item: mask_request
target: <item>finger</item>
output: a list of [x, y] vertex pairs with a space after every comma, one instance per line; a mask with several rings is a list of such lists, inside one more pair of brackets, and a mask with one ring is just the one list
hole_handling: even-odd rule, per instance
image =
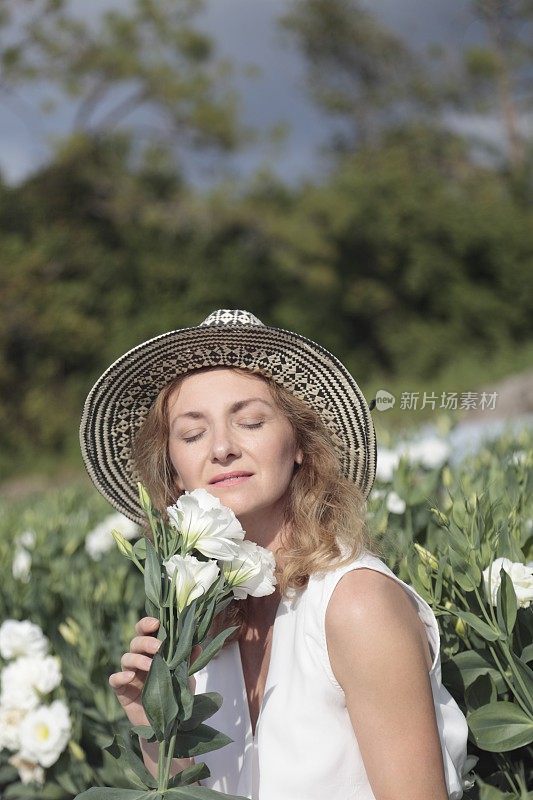
[[135, 628], [135, 632], [139, 634], [147, 634], [154, 633], [159, 627], [159, 619], [152, 617], [143, 617], [136, 623]]
[[130, 652], [155, 654], [160, 649], [162, 642], [159, 640], [151, 636], [139, 636], [132, 639], [130, 643]]
[[133, 653], [124, 653], [121, 659], [121, 665], [124, 671], [131, 669], [141, 670], [147, 672], [150, 670], [153, 659], [141, 654]]
[[132, 670], [128, 670], [126, 671], [118, 672], [110, 675], [108, 680], [110, 685], [113, 689], [117, 689], [121, 688], [126, 685], [130, 684], [135, 676], [135, 672]]

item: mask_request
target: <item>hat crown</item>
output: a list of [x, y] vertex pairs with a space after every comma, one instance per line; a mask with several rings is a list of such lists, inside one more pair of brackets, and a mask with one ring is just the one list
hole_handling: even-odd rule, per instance
[[241, 326], [246, 325], [261, 326], [265, 327], [263, 322], [250, 312], [239, 309], [218, 309], [212, 313], [201, 322], [199, 327], [208, 326]]

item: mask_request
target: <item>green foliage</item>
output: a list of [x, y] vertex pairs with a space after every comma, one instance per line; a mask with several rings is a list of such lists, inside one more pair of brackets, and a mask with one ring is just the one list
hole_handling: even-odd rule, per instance
[[[476, 785], [464, 795], [472, 800], [521, 798], [520, 787], [530, 783], [533, 741], [533, 604], [523, 605], [508, 574], [502, 568], [495, 606], [488, 599], [482, 574], [500, 555], [520, 564], [533, 562], [533, 499], [532, 472], [533, 434], [524, 431], [518, 439], [507, 435], [489, 444], [453, 471], [446, 463], [432, 470], [402, 461], [388, 483], [378, 483], [369, 503], [370, 527], [385, 554], [384, 559], [400, 578], [415, 588], [433, 609], [439, 622], [443, 681], [467, 717], [470, 732], [468, 749], [470, 758], [476, 760]], [[168, 720], [157, 718], [157, 711], [148, 716], [155, 727], [128, 729], [123, 711], [106, 681], [127, 649], [136, 622], [143, 614], [143, 574], [114, 545], [98, 563], [90, 558], [84, 546], [87, 535], [110, 508], [99, 495], [86, 485], [31, 497], [27, 501], [2, 502], [0, 509], [0, 619], [29, 619], [41, 626], [61, 660], [63, 681], [60, 691], [71, 711], [73, 722], [72, 742], [52, 770], [41, 797], [64, 800], [84, 791], [96, 783], [131, 792], [151, 789], [136, 741], [137, 734], [156, 741], [168, 725]], [[157, 653], [145, 688], [155, 709], [168, 706], [172, 699], [187, 712], [176, 744], [175, 756], [198, 755], [228, 743], [224, 737], [212, 739], [213, 729], [204, 723], [223, 703], [217, 691], [192, 696], [190, 709], [180, 688], [222, 645], [231, 628], [205, 646], [200, 656], [190, 667], [178, 649], [173, 677]], [[36, 535], [31, 551], [31, 579], [26, 582], [11, 574], [15, 537], [31, 529]], [[4, 781], [6, 797], [32, 798], [31, 788], [20, 794], [16, 771], [8, 766], [5, 750], [0, 755], [0, 781]], [[389, 512], [386, 495], [394, 490], [406, 503], [403, 513]], [[184, 636], [189, 638], [196, 607], [192, 603], [180, 622]], [[191, 772], [171, 784], [176, 789], [203, 776]]]
[[[520, 800], [532, 782], [533, 725], [533, 604], [518, 596], [513, 582], [503, 567], [492, 577], [501, 579], [494, 599], [487, 589], [487, 571], [496, 558], [505, 557], [516, 565], [533, 564], [533, 433], [525, 430], [517, 440], [509, 434], [485, 445], [475, 456], [468, 457], [456, 471], [444, 464], [435, 471], [401, 462], [390, 483], [379, 484], [371, 501], [371, 526], [384, 550], [389, 566], [429, 602], [439, 621], [443, 681], [467, 717], [469, 728], [469, 755], [478, 758], [476, 785], [468, 797]], [[404, 513], [388, 512], [387, 494], [394, 490], [406, 504]], [[533, 597], [533, 576], [517, 582], [519, 586]]]
[[292, 191], [266, 177], [251, 185], [244, 195], [226, 186], [200, 198], [173, 175], [161, 185], [148, 168], [133, 172], [128, 166], [128, 144], [120, 138], [102, 143], [81, 141], [52, 165], [17, 189], [0, 189], [0, 236], [4, 257], [0, 328], [0, 437], [2, 441], [0, 470], [9, 475], [32, 464], [43, 452], [79, 460], [76, 432], [84, 399], [94, 379], [125, 350], [161, 331], [196, 324], [215, 307], [248, 307], [267, 322], [317, 338], [342, 359], [355, 375], [406, 375], [425, 380], [452, 363], [457, 352], [491, 360], [501, 347], [511, 351], [531, 340], [533, 289], [530, 261], [532, 212], [515, 201], [499, 176], [468, 164], [459, 142], [419, 129], [406, 139], [393, 138], [381, 151], [354, 156], [322, 186], [306, 185]]

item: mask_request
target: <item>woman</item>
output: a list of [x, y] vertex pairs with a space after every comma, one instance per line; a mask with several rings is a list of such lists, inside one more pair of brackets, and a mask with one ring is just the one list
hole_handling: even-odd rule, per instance
[[[237, 621], [239, 627], [216, 658], [190, 679], [195, 691], [220, 691], [225, 702], [208, 723], [232, 737], [232, 744], [201, 756], [212, 773], [201, 784], [222, 791], [262, 800], [313, 800], [327, 793], [330, 800], [458, 800], [463, 796], [461, 778], [466, 758], [467, 725], [463, 714], [441, 682], [438, 625], [429, 605], [386, 566], [372, 546], [364, 520], [365, 501], [375, 476], [375, 437], [368, 407], [355, 381], [339, 361], [319, 345], [295, 333], [265, 326], [246, 311], [218, 310], [197, 327], [178, 330], [139, 345], [112, 365], [94, 386], [86, 402], [80, 433], [86, 466], [98, 489], [121, 511], [141, 523], [142, 517], [135, 496], [135, 479], [140, 478], [162, 511], [184, 491], [204, 487], [233, 509], [248, 537], [275, 554], [278, 582], [272, 596], [235, 601], [216, 622], [216, 631]], [[146, 617], [139, 621], [129, 651], [121, 659], [122, 670], [108, 679], [132, 724], [147, 724], [139, 697], [157, 646], [157, 621]], [[156, 747], [140, 740], [146, 765], [156, 774]], [[191, 762], [175, 759], [173, 774]]]

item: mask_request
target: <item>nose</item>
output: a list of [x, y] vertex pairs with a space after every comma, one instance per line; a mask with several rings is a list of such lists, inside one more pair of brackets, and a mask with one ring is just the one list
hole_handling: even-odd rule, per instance
[[212, 440], [211, 453], [212, 460], [224, 462], [232, 455], [236, 456], [240, 456], [240, 448], [236, 441], [234, 432], [232, 432], [228, 425], [215, 426]]

